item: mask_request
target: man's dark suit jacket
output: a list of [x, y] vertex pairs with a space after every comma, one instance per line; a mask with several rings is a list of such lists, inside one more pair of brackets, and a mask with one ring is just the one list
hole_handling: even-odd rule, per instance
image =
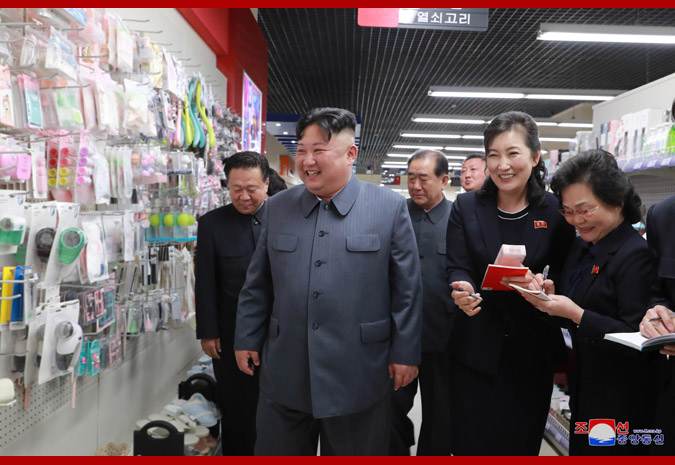
[[447, 348], [451, 322], [455, 307], [451, 297], [451, 292], [445, 277], [445, 269], [447, 261], [446, 252], [446, 229], [452, 203], [445, 198], [427, 213], [410, 199], [407, 200], [408, 209], [411, 219], [419, 252], [423, 292], [422, 345], [422, 352], [444, 352]]
[[647, 239], [650, 249], [658, 264], [658, 279], [652, 293], [652, 299], [651, 306], [664, 305], [675, 312], [675, 242], [672, 238], [675, 231], [675, 195], [651, 207], [647, 216]]
[[[450, 333], [450, 348], [452, 356], [470, 368], [489, 375], [497, 375], [504, 338], [507, 334], [513, 341], [518, 341], [531, 349], [522, 351], [522, 364], [540, 366], [542, 370], [551, 369], [565, 357], [564, 345], [558, 324], [524, 300], [516, 291], [479, 291], [488, 264], [493, 264], [502, 244], [500, 237], [496, 198], [478, 198], [475, 191], [458, 196], [452, 206], [447, 232], [448, 281], [468, 281], [483, 298], [482, 310], [471, 318], [458, 309]], [[568, 250], [574, 238], [574, 230], [558, 212], [560, 202], [551, 194], [547, 193], [543, 203], [537, 206], [530, 205], [527, 228], [520, 243], [526, 246], [526, 257], [523, 264], [535, 273], [541, 273], [546, 264], [550, 266], [550, 277], [555, 280], [559, 276]]]
[[[591, 251], [593, 259], [584, 267], [579, 283], [570, 298], [585, 311], [579, 325], [570, 324], [576, 361], [576, 365], [571, 387], [572, 422], [586, 422], [594, 418], [614, 418], [621, 422], [628, 421], [633, 428], [654, 423], [656, 395], [648, 395], [665, 365], [665, 358], [655, 353], [642, 353], [602, 339], [609, 332], [636, 332], [650, 300], [650, 288], [656, 277], [655, 263], [644, 239], [625, 221], [596, 244]], [[587, 243], [578, 238], [570, 252], [557, 293], [567, 295], [565, 286]], [[582, 434], [572, 438], [570, 452], [575, 455], [590, 455], [600, 451], [589, 445], [587, 438]], [[604, 454], [613, 452], [602, 450]]]
[[200, 217], [195, 265], [196, 279], [196, 305], [197, 339], [221, 338], [224, 344], [222, 349], [229, 357], [232, 353], [237, 306], [240, 292], [245, 281], [247, 269], [256, 246], [256, 228], [260, 233], [260, 221], [263, 217], [267, 202], [265, 202], [255, 215], [245, 215], [238, 212], [232, 204], [216, 209]]

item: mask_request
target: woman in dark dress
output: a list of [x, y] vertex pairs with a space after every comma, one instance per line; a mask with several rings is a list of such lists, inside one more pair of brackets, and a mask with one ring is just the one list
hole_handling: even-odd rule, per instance
[[[561, 214], [579, 233], [564, 267], [562, 277], [557, 283], [558, 295], [553, 281], [538, 275], [529, 287], [538, 290], [543, 283], [553, 301], [542, 301], [530, 296], [524, 298], [549, 315], [563, 318], [572, 335], [576, 363], [571, 382], [570, 404], [572, 413], [570, 437], [570, 455], [639, 455], [648, 453], [648, 441], [632, 434], [633, 429], [656, 429], [654, 422], [656, 398], [650, 394], [665, 363], [665, 357], [656, 353], [643, 353], [603, 339], [607, 333], [636, 331], [650, 300], [650, 288], [656, 277], [655, 263], [646, 242], [631, 226], [641, 219], [641, 201], [626, 175], [619, 169], [613, 155], [601, 150], [593, 150], [578, 155], [563, 163], [555, 174], [551, 186], [561, 205]], [[591, 427], [591, 419], [615, 419], [614, 429], [599, 423], [595, 432]], [[576, 423], [586, 423], [588, 434], [579, 434]], [[612, 447], [598, 447], [601, 443]]]
[[551, 276], [559, 276], [568, 249], [574, 238], [574, 231], [558, 213], [558, 203], [554, 196], [544, 190], [545, 169], [536, 124], [529, 115], [519, 112], [509, 112], [495, 117], [484, 132], [484, 139], [489, 177], [481, 190], [459, 195], [452, 207], [447, 230], [448, 283], [469, 292], [453, 291], [452, 298], [461, 311], [457, 311], [450, 334], [451, 376], [451, 440], [454, 455], [538, 455], [549, 409], [555, 366], [565, 358], [566, 352], [559, 327], [553, 319], [535, 309], [512, 291], [483, 291], [481, 301], [468, 295], [478, 291], [488, 265], [494, 262], [502, 244], [525, 245], [527, 255], [522, 264], [530, 269], [526, 278], [514, 278], [512, 282], [523, 284], [534, 277], [532, 272], [540, 272], [549, 264]]

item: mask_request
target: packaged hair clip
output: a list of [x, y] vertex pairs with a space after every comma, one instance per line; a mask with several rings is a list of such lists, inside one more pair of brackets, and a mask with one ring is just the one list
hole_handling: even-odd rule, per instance
[[51, 27], [45, 62], [46, 69], [55, 71], [72, 80], [76, 80], [78, 73], [78, 65], [75, 56], [75, 46], [68, 40], [64, 34]]

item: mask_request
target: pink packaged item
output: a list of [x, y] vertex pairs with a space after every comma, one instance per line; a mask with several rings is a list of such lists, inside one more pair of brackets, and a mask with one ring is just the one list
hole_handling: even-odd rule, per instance
[[524, 245], [516, 245], [502, 244], [502, 245], [495, 261], [495, 265], [520, 267], [526, 256], [526, 249]]
[[17, 180], [25, 180], [30, 178], [31, 172], [31, 157], [25, 153], [9, 153], [17, 150], [10, 147], [0, 147], [0, 176], [4, 177], [8, 176], [12, 179]]

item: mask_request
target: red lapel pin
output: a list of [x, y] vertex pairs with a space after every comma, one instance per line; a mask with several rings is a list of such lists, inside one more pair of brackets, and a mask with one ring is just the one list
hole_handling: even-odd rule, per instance
[[546, 229], [547, 227], [547, 222], [545, 221], [539, 220], [535, 220], [534, 223], [534, 227], [535, 229], [539, 229], [543, 228]]
[[599, 272], [599, 267], [600, 266], [594, 265], [592, 269], [591, 274], [598, 274]]

